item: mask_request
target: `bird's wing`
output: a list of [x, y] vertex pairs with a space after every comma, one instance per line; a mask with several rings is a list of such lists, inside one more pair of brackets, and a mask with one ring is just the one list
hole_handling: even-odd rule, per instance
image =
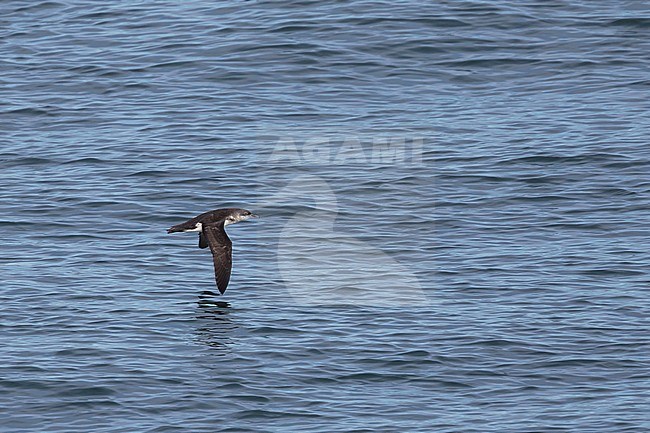
[[202, 232], [199, 232], [199, 248], [203, 249], [209, 246], [208, 242], [206, 238]]
[[213, 256], [216, 285], [222, 295], [225, 292], [230, 278], [232, 263], [232, 243], [225, 232], [223, 223], [207, 225], [203, 226], [203, 234], [206, 238]]

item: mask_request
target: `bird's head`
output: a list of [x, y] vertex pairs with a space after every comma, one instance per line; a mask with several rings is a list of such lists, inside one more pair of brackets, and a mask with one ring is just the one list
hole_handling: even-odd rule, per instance
[[232, 210], [232, 212], [225, 218], [224, 225], [228, 225], [247, 220], [251, 218], [258, 218], [258, 216], [245, 209], [236, 208]]

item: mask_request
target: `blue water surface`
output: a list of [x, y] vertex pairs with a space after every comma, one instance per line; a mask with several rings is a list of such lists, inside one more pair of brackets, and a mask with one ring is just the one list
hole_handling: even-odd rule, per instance
[[[650, 432], [650, 340], [649, 336], [650, 194], [650, 103], [650, 9], [641, 1], [292, 1], [15, 1], [0, 4], [0, 228], [0, 431], [5, 432], [519, 432]], [[197, 248], [196, 235], [167, 235], [165, 229], [211, 208], [241, 206], [262, 214], [260, 220], [227, 228], [234, 244], [234, 267], [229, 289], [221, 299], [203, 292], [215, 290], [210, 253]]]

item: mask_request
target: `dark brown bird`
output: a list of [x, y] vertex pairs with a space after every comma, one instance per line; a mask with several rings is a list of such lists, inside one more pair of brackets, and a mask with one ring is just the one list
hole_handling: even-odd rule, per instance
[[173, 226], [167, 230], [167, 233], [182, 232], [199, 232], [199, 248], [205, 248], [209, 246], [213, 257], [216, 284], [221, 294], [225, 293], [230, 278], [232, 265], [232, 243], [225, 230], [225, 226], [252, 218], [258, 217], [247, 210], [239, 208], [225, 208], [209, 211], [201, 214], [183, 223]]

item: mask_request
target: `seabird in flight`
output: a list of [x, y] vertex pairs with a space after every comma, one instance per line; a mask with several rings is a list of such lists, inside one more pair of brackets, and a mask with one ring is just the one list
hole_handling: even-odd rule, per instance
[[205, 248], [209, 246], [213, 257], [216, 285], [222, 295], [225, 292], [230, 278], [232, 263], [232, 243], [225, 230], [225, 226], [252, 218], [258, 217], [247, 210], [239, 208], [225, 208], [209, 211], [201, 214], [183, 223], [173, 226], [167, 230], [167, 233], [182, 232], [199, 232], [199, 248]]

